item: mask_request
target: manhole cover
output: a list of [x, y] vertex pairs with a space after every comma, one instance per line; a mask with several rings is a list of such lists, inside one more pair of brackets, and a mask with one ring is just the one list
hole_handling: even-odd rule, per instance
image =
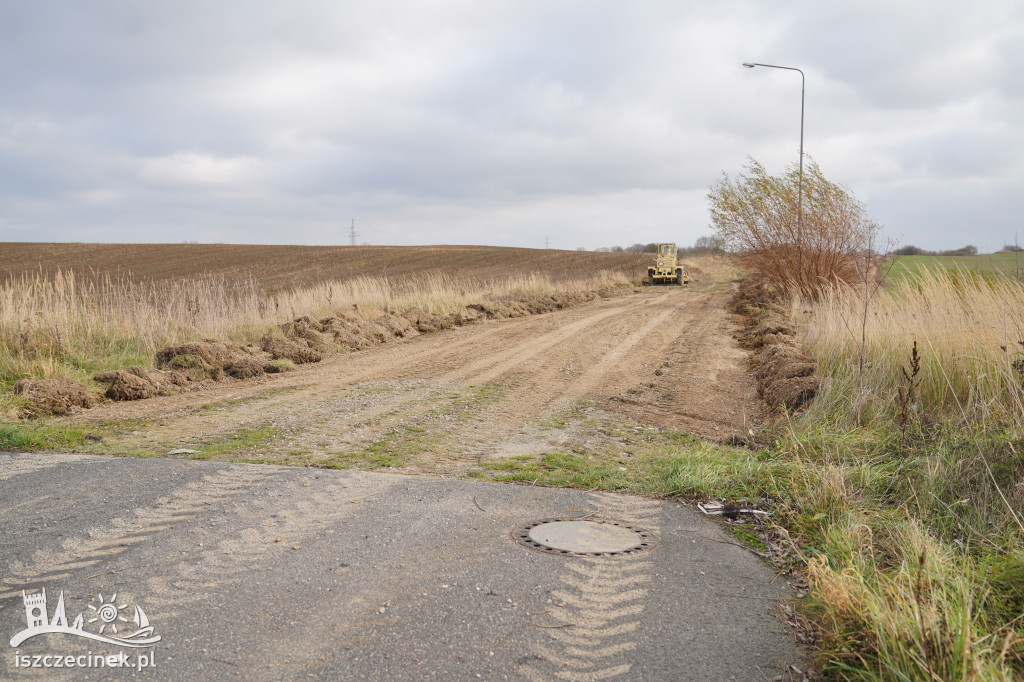
[[521, 524], [512, 529], [511, 536], [519, 544], [534, 550], [554, 554], [584, 556], [622, 556], [647, 551], [654, 548], [659, 540], [649, 531], [617, 521], [596, 519], [580, 520], [549, 518]]

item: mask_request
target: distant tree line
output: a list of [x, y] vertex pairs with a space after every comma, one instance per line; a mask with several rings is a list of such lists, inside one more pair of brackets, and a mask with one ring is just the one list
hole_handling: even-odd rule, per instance
[[[717, 236], [702, 236], [696, 240], [692, 246], [677, 246], [678, 253], [695, 255], [724, 253], [724, 248]], [[600, 247], [593, 250], [597, 252], [628, 253], [657, 253], [657, 243], [635, 243], [627, 247], [618, 246], [606, 247]], [[585, 247], [579, 247], [577, 251], [585, 251]]]
[[[906, 245], [891, 252], [892, 255], [901, 256], [971, 256], [979, 254], [976, 246], [972, 245], [967, 245], [958, 249], [938, 251], [933, 251], [927, 250], [911, 245]], [[1012, 247], [1003, 247], [1006, 248], [1014, 248]]]

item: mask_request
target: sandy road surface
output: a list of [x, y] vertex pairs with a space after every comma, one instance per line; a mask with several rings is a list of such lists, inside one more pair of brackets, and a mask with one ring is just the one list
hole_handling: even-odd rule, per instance
[[172, 397], [106, 405], [77, 417], [80, 422], [128, 424], [113, 440], [159, 454], [183, 446], [217, 459], [257, 456], [262, 461], [310, 464], [357, 462], [376, 457], [376, 465], [438, 473], [458, 473], [485, 458], [575, 449], [592, 450], [615, 446], [596, 424], [610, 415], [636, 428], [678, 429], [719, 440], [743, 434], [760, 419], [762, 407], [732, 335], [734, 327], [723, 307], [728, 292], [670, 287], [656, 289], [541, 315], [489, 322], [403, 340], [254, 381], [235, 381]]

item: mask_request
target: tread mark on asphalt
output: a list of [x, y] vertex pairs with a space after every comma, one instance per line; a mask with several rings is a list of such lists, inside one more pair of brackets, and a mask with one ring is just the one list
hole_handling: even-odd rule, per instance
[[[626, 636], [639, 630], [647, 589], [640, 586], [650, 580], [649, 570], [653, 564], [644, 554], [620, 558], [588, 557], [568, 561], [560, 581], [574, 587], [572, 591], [553, 590], [551, 594], [557, 605], [549, 610], [550, 616], [560, 624], [571, 627], [552, 629], [546, 644], [536, 645], [533, 652], [538, 661], [535, 665], [523, 665], [518, 671], [531, 680], [551, 679], [552, 675], [560, 679], [585, 682], [615, 678], [629, 673], [632, 664], [604, 660], [635, 649], [638, 643]], [[603, 493], [590, 495], [599, 517], [623, 521], [657, 533], [662, 502], [640, 498]], [[554, 671], [545, 670], [541, 660], [554, 667]]]
[[[70, 576], [75, 569], [101, 563], [114, 558], [159, 532], [188, 519], [201, 509], [246, 490], [271, 474], [254, 469], [244, 470], [233, 468], [205, 476], [201, 480], [188, 483], [166, 497], [123, 517], [112, 519], [108, 527], [94, 528], [86, 532], [86, 537], [69, 538], [62, 543], [61, 549], [36, 551], [29, 561], [13, 561], [8, 574], [0, 584], [0, 599], [16, 596], [25, 586]], [[202, 502], [198, 503], [187, 501], [198, 494], [202, 494]], [[41, 577], [43, 566], [50, 569]]]

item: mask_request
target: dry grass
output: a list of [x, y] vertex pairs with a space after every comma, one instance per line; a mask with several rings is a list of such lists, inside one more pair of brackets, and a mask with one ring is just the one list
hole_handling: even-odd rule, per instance
[[231, 340], [241, 344], [253, 342], [275, 326], [304, 315], [321, 318], [343, 311], [373, 320], [387, 311], [401, 311], [416, 306], [428, 312], [448, 313], [485, 299], [527, 298], [553, 292], [593, 290], [627, 282], [622, 273], [610, 272], [558, 282], [543, 274], [522, 274], [490, 280], [464, 278], [435, 273], [394, 279], [361, 277], [320, 282], [309, 286], [266, 293], [254, 279], [228, 281], [221, 277], [158, 282], [108, 277], [81, 279], [72, 272], [59, 272], [50, 277], [23, 276], [0, 286], [0, 382], [9, 385], [20, 378], [70, 377], [83, 380], [97, 372], [135, 364], [150, 365], [155, 351], [166, 346], [204, 338]]
[[[680, 259], [681, 263], [695, 280], [725, 282], [738, 279], [743, 275], [738, 261], [733, 256], [708, 254], [696, 255], [684, 255]], [[642, 254], [649, 258], [643, 262], [643, 271], [645, 271], [647, 262], [652, 254]]]
[[[869, 304], [867, 318], [863, 317], [863, 293], [854, 288], [837, 288], [826, 292], [816, 304], [796, 304], [796, 316], [803, 321], [803, 343], [819, 361], [822, 373], [831, 380], [822, 393], [825, 402], [846, 401], [856, 419], [869, 421], [875, 415], [892, 414], [901, 380], [901, 368], [908, 366], [912, 345], [916, 340], [922, 358], [917, 403], [918, 412], [958, 413], [980, 424], [1010, 421], [1024, 425], [1024, 395], [1022, 389], [1024, 362], [1024, 284], [1011, 278], [988, 279], [962, 272], [926, 271], [915, 278], [900, 280], [890, 289], [879, 290]], [[865, 333], [864, 372], [858, 372], [862, 329]]]
[[[923, 272], [877, 291], [864, 314], [863, 292], [850, 288], [832, 290], [815, 302], [793, 305], [806, 350], [817, 358], [826, 384], [804, 415], [785, 425], [781, 453], [802, 466], [803, 477], [783, 484], [790, 529], [808, 551], [813, 610], [822, 629], [825, 669], [837, 678], [883, 680], [1010, 680], [1024, 674], [1024, 462], [1022, 455], [1024, 342], [1024, 285], [1010, 278], [989, 278], [961, 272]], [[920, 353], [920, 372], [915, 375], [911, 355], [915, 340]]]

